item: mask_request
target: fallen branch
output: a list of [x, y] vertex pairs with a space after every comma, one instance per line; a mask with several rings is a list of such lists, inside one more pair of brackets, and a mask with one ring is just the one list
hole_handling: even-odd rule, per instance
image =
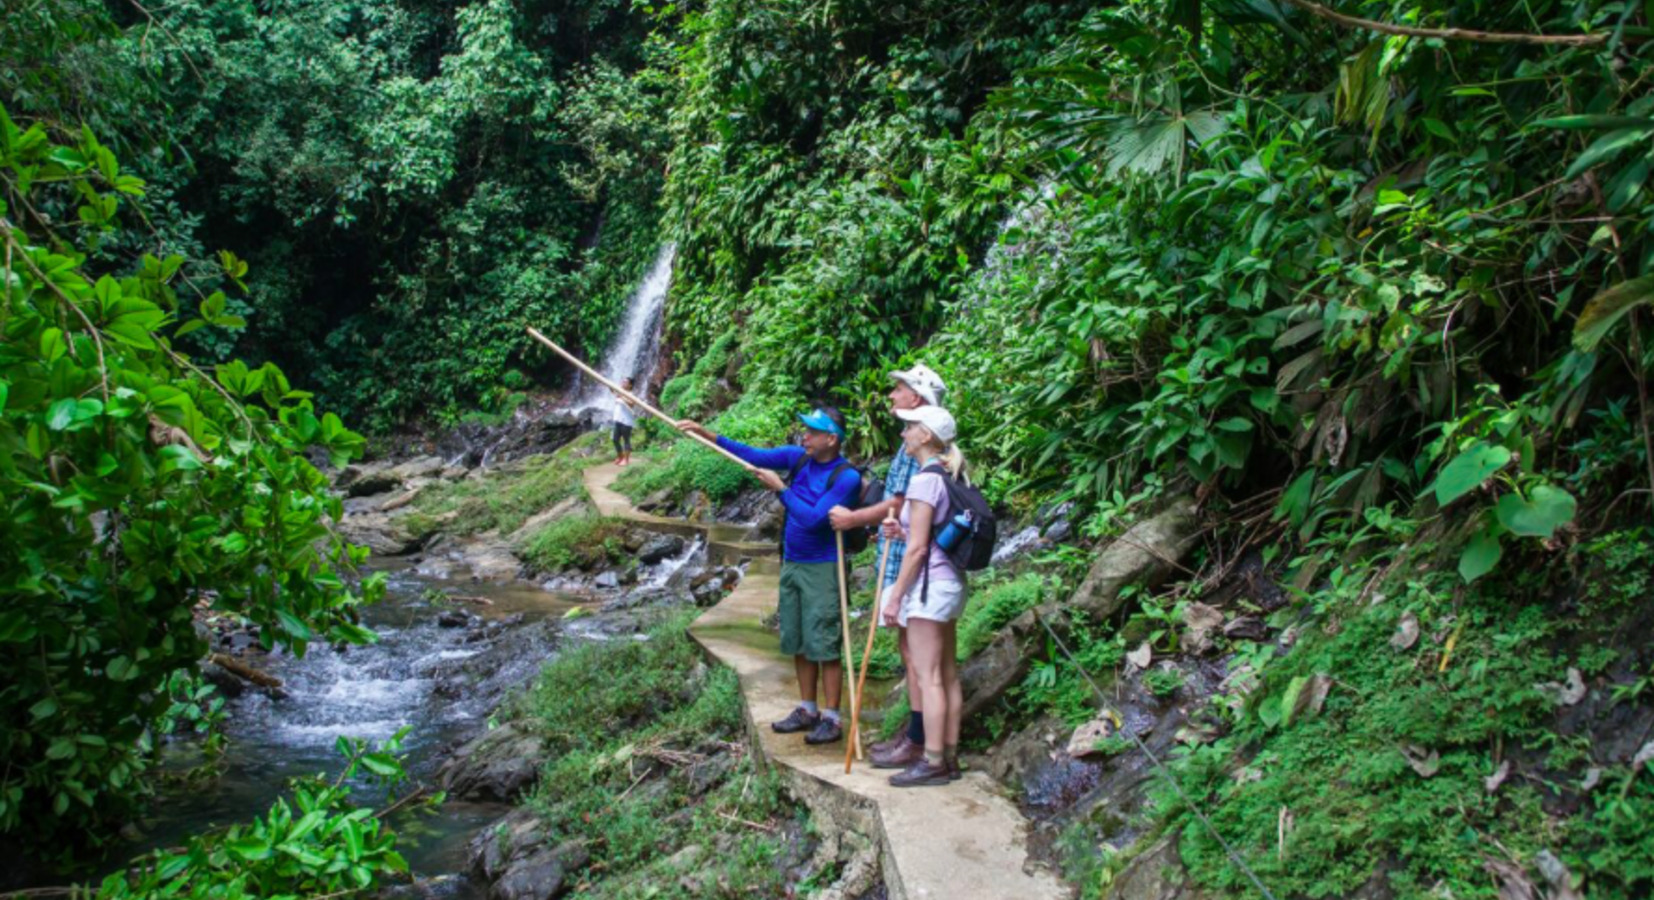
[[486, 597], [470, 595], [449, 595], [447, 599], [454, 602], [458, 602], [484, 606], [493, 606], [494, 602]]
[[[1347, 27], [1400, 36], [1501, 44], [1593, 47], [1606, 44], [1612, 35], [1607, 32], [1576, 35], [1547, 35], [1523, 33], [1491, 32], [1458, 28], [1439, 29], [1400, 25], [1361, 18], [1337, 12], [1311, 0], [1285, 0], [1289, 4], [1322, 19]], [[1638, 36], [1625, 35], [1627, 42]]]
[[717, 809], [716, 814], [720, 817], [732, 822], [766, 833], [774, 833], [776, 829], [773, 826], [749, 821]]
[[223, 653], [214, 653], [209, 657], [210, 661], [244, 680], [263, 687], [274, 688], [283, 688], [283, 680], [247, 665], [238, 660]]
[[429, 789], [421, 783], [417, 788], [384, 809], [373, 814], [375, 819], [383, 820], [408, 804], [423, 798], [429, 794]]

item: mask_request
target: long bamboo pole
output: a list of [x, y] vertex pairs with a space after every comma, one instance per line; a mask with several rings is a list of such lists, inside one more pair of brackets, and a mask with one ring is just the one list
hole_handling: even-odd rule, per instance
[[[851, 655], [852, 646], [849, 629], [848, 604], [848, 589], [845, 568], [844, 540], [842, 531], [835, 531], [838, 558], [837, 567], [837, 576], [841, 608], [841, 631], [843, 646], [843, 667], [854, 667]], [[855, 682], [846, 670], [845, 679], [849, 692], [850, 707], [855, 710], [858, 706]], [[854, 720], [852, 719], [851, 734], [846, 736], [850, 747], [858, 759], [862, 757], [861, 749], [854, 740]]]
[[[677, 429], [677, 420], [638, 397], [604, 376], [558, 345], [531, 326], [525, 330], [535, 339], [609, 389], [621, 395], [646, 411]], [[680, 433], [729, 459], [749, 472], [757, 472], [756, 468], [729, 451], [698, 435], [680, 429]]]
[[[865, 683], [875, 636], [880, 623], [880, 610], [882, 602], [883, 576], [886, 570], [892, 542], [886, 539], [874, 576], [875, 592], [868, 629], [867, 638], [855, 688], [853, 692], [850, 739], [853, 743], [857, 758], [861, 757], [860, 701], [864, 694]], [[850, 774], [852, 750], [847, 746], [845, 760], [845, 773]], [[886, 521], [892, 520], [895, 516], [893, 511], [887, 511]]]

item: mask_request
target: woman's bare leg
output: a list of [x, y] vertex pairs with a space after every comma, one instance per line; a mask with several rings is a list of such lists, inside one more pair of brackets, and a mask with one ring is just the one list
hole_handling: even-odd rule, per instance
[[909, 648], [924, 704], [925, 742], [926, 753], [940, 759], [944, 749], [947, 711], [947, 691], [943, 673], [943, 658], [946, 648], [946, 624], [918, 618], [910, 618], [908, 628]]
[[945, 719], [945, 746], [956, 747], [960, 741], [963, 698], [957, 663], [957, 621], [945, 623], [945, 644], [942, 660], [942, 675], [944, 683], [947, 708]]

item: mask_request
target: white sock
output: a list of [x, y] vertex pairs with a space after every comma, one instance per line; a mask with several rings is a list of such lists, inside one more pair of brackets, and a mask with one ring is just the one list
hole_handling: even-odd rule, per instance
[[811, 714], [818, 714], [818, 704], [814, 701], [800, 701], [802, 702], [798, 705], [807, 712]]
[[835, 723], [840, 723], [840, 711], [836, 709], [822, 709], [821, 714], [827, 719]]

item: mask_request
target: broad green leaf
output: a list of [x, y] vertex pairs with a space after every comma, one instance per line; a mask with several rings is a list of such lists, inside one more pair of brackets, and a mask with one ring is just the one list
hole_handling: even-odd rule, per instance
[[1654, 121], [1645, 120], [1640, 126], [1621, 129], [1602, 136], [1590, 145], [1573, 163], [1567, 171], [1565, 177], [1574, 178], [1596, 165], [1615, 158], [1627, 148], [1644, 146], [1654, 132]]
[[1279, 718], [1280, 726], [1284, 728], [1290, 725], [1294, 710], [1299, 696], [1310, 679], [1306, 676], [1300, 675], [1291, 679], [1286, 690], [1280, 698], [1279, 707]]
[[4, 412], [9, 396], [9, 384], [4, 380], [0, 380], [0, 413]]
[[30, 707], [29, 711], [33, 721], [38, 721], [49, 718], [57, 712], [59, 708], [58, 701], [52, 697], [48, 697], [39, 701]]
[[1594, 352], [1616, 323], [1636, 308], [1654, 301], [1654, 275], [1647, 275], [1620, 283], [1599, 293], [1586, 303], [1575, 323], [1573, 338], [1574, 346], [1582, 352]]
[[1495, 509], [1499, 522], [1512, 533], [1523, 536], [1550, 538], [1558, 527], [1572, 520], [1576, 511], [1576, 499], [1566, 490], [1547, 484], [1537, 486], [1530, 490], [1526, 499], [1514, 492], [1501, 497]]
[[63, 431], [76, 421], [77, 401], [73, 398], [64, 398], [54, 402], [47, 410], [45, 421], [46, 427], [54, 431]]
[[123, 318], [114, 320], [104, 328], [104, 333], [125, 344], [140, 349], [154, 349], [155, 345], [150, 330], [135, 322]]
[[109, 678], [116, 681], [126, 681], [135, 678], [138, 673], [137, 668], [129, 657], [121, 655], [110, 661], [106, 667], [106, 672]]
[[1645, 118], [1609, 115], [1570, 115], [1540, 120], [1533, 124], [1537, 126], [1572, 130], [1645, 127], [1654, 127], [1654, 123]]
[[1283, 494], [1273, 518], [1278, 520], [1284, 516], [1288, 517], [1294, 528], [1301, 525], [1308, 513], [1315, 479], [1315, 471], [1311, 469], [1304, 472], [1292, 481]]
[[1485, 530], [1479, 532], [1470, 539], [1461, 554], [1457, 570], [1466, 583], [1473, 582], [1493, 569], [1499, 561], [1502, 554], [1499, 538], [1490, 531]]
[[201, 462], [188, 447], [178, 444], [174, 444], [160, 448], [159, 455], [163, 460], [161, 468], [162, 472], [180, 471], [192, 471], [201, 469]]
[[59, 328], [49, 328], [42, 332], [40, 340], [40, 353], [43, 360], [49, 364], [61, 358], [68, 352], [68, 345], [63, 333]]
[[361, 759], [363, 766], [373, 773], [382, 777], [391, 777], [401, 773], [401, 768], [394, 758], [386, 754], [375, 753], [364, 755]]
[[1483, 442], [1478, 442], [1445, 465], [1432, 485], [1439, 505], [1445, 506], [1482, 484], [1488, 478], [1508, 464], [1511, 458], [1511, 452], [1504, 447]]
[[258, 861], [270, 858], [272, 851], [267, 842], [253, 837], [248, 837], [225, 841], [224, 845], [227, 850], [244, 860], [251, 861]]
[[37, 633], [37, 629], [33, 622], [21, 612], [12, 611], [0, 613], [0, 643], [18, 643], [32, 640]]
[[290, 635], [298, 639], [307, 641], [312, 638], [312, 632], [304, 622], [287, 610], [277, 610], [276, 616], [282, 628]]

